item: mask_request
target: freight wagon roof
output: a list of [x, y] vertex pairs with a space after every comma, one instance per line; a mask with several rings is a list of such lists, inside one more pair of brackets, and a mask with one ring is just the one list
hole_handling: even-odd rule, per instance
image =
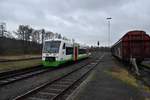
[[131, 40], [149, 40], [150, 38], [150, 36], [148, 34], [147, 35], [145, 31], [137, 30], [133, 31], [130, 31], [122, 37], [122, 39], [123, 41], [128, 40], [126, 41]]
[[135, 30], [127, 32], [123, 37], [122, 35], [122, 38], [113, 45], [112, 46], [112, 47], [118, 44], [119, 42], [120, 44], [120, 40], [121, 42], [124, 38], [125, 40], [125, 37], [129, 36], [138, 35], [142, 35], [143, 33], [143, 36], [147, 36], [150, 40], [150, 36], [148, 34], [147, 35], [145, 31], [139, 30]]

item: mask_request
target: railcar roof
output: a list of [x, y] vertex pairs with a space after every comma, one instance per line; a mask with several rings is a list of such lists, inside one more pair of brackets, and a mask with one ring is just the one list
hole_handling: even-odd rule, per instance
[[65, 43], [72, 44], [80, 46], [80, 48], [88, 48], [88, 46], [82, 45], [78, 43], [73, 43], [72, 41], [60, 39], [47, 39], [49, 40], [45, 40], [45, 42], [50, 41], [60, 41]]
[[44, 41], [59, 41], [63, 42], [72, 43], [72, 41], [60, 39], [49, 39]]

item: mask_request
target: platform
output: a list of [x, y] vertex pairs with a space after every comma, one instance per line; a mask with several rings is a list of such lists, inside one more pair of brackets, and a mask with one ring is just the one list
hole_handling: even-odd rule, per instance
[[138, 88], [137, 88], [118, 79], [107, 73], [107, 71], [111, 69], [113, 67], [121, 67], [113, 60], [115, 60], [110, 54], [106, 53], [104, 57], [99, 64], [91, 73], [85, 81], [66, 99], [69, 100], [148, 100], [144, 98], [146, 97], [144, 95], [143, 97], [143, 92]]

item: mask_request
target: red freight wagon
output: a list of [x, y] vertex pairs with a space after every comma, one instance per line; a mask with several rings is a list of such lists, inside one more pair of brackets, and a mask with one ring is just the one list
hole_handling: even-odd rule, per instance
[[150, 58], [150, 36], [143, 31], [136, 30], [134, 31], [130, 31], [123, 36], [119, 41], [112, 46], [111, 50], [113, 55], [121, 59], [122, 60], [129, 61], [131, 57], [132, 58], [136, 58], [136, 60], [139, 64], [140, 63], [146, 58]]

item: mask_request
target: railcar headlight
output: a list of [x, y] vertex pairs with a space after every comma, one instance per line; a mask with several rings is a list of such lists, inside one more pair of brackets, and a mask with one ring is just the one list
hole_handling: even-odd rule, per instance
[[45, 60], [45, 57], [42, 57], [42, 60]]

